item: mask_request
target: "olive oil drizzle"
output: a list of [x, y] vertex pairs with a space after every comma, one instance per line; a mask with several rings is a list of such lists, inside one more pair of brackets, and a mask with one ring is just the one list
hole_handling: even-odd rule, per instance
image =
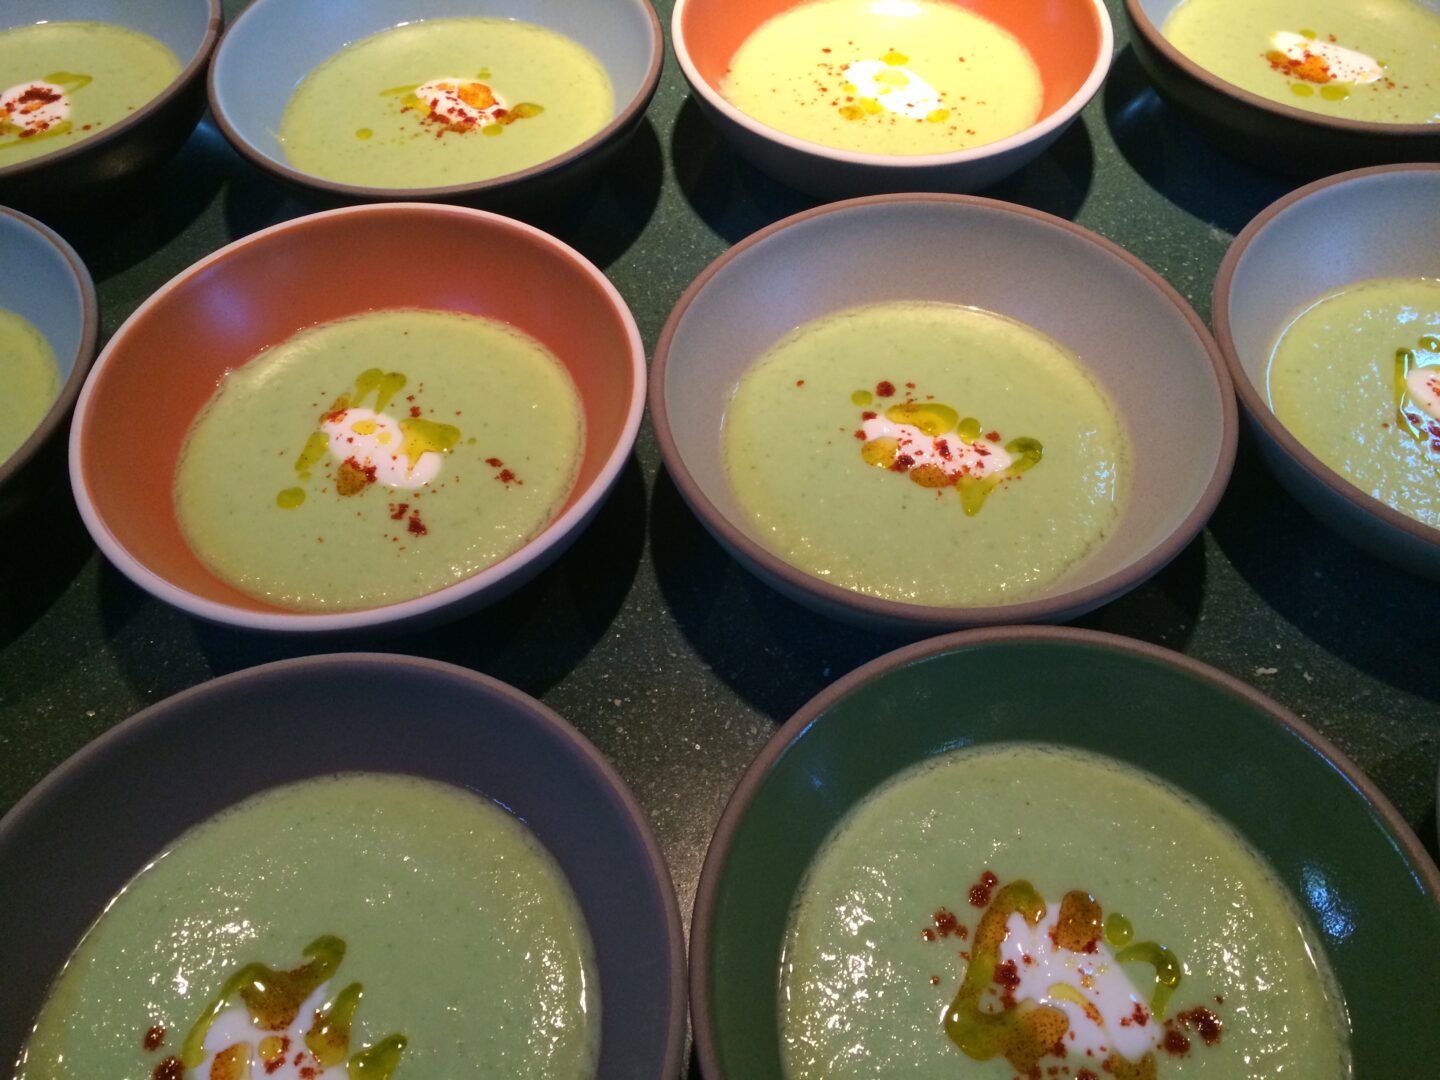
[[[41, 131], [26, 133], [27, 129], [23, 126], [0, 119], [0, 138], [0, 150], [67, 134], [74, 130], [74, 123], [68, 118]], [[91, 75], [58, 70], [43, 76], [37, 81], [60, 87], [67, 96], [73, 94], [91, 83], [94, 79]]]
[[[1393, 388], [1396, 405], [1396, 424], [1423, 447], [1436, 437], [1429, 429], [1430, 424], [1424, 417], [1424, 409], [1417, 414], [1418, 407], [1409, 391], [1408, 376], [1414, 368], [1436, 366], [1436, 374], [1440, 377], [1440, 336], [1426, 335], [1418, 339], [1416, 348], [1400, 347], [1395, 352], [1393, 375]], [[1421, 363], [1422, 353], [1430, 363]]]

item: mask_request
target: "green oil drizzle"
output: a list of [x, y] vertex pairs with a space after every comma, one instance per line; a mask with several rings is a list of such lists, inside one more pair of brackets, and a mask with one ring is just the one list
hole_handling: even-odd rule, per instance
[[1107, 945], [1114, 949], [1121, 949], [1132, 941], [1134, 932], [1132, 923], [1123, 915], [1117, 912], [1112, 912], [1106, 917], [1104, 925], [1104, 938]]
[[353, 1080], [389, 1080], [398, 1066], [401, 1054], [408, 1044], [408, 1040], [402, 1035], [392, 1034], [374, 1045], [363, 1050], [350, 1060], [347, 1071], [349, 1077]]
[[421, 418], [404, 418], [399, 423], [403, 434], [401, 452], [409, 460], [411, 470], [415, 467], [422, 455], [427, 452], [443, 454], [448, 453], [457, 445], [462, 432], [455, 426]]
[[1155, 985], [1150, 1002], [1151, 1013], [1162, 1018], [1170, 997], [1181, 982], [1183, 970], [1179, 961], [1167, 947], [1150, 941], [1145, 941], [1132, 944], [1116, 952], [1116, 960], [1122, 963], [1136, 961], [1148, 963], [1155, 968]]
[[295, 471], [299, 479], [308, 481], [311, 477], [313, 467], [323, 459], [329, 451], [329, 439], [323, 431], [316, 431], [311, 433], [296, 460], [294, 466]]
[[304, 503], [306, 496], [305, 490], [299, 486], [281, 490], [276, 497], [276, 504], [279, 508], [288, 510], [297, 508]]
[[[1414, 368], [1432, 366], [1421, 362], [1421, 354], [1429, 354], [1428, 359], [1440, 361], [1440, 337], [1433, 335], [1424, 335], [1418, 339], [1416, 348], [1400, 348], [1396, 350], [1393, 371], [1393, 388], [1396, 407], [1396, 424], [1422, 446], [1427, 444], [1435, 437], [1429, 429], [1428, 411], [1415, 402], [1410, 394], [1407, 377]], [[1422, 420], [1417, 424], [1410, 418], [1418, 413]]]
[[352, 983], [345, 987], [316, 1017], [315, 1022], [305, 1036], [305, 1043], [310, 1051], [324, 1067], [329, 1068], [344, 1062], [348, 1054], [354, 1016], [364, 992], [361, 983]]
[[384, 372], [377, 368], [369, 368], [357, 377], [354, 399], [348, 403], [346, 407], [356, 407], [361, 406], [372, 391], [376, 394], [375, 412], [382, 413], [396, 394], [406, 386], [408, 380], [404, 374], [397, 372]]

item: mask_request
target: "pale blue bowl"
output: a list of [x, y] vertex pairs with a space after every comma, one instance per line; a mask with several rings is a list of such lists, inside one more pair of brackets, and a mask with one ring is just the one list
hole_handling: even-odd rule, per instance
[[[213, 59], [209, 81], [210, 104], [220, 129], [242, 154], [263, 169], [293, 183], [330, 195], [356, 199], [433, 199], [489, 195], [575, 173], [575, 166], [597, 164], [639, 124], [658, 84], [664, 48], [659, 22], [648, 0], [407, 0], [403, 5], [391, 0], [256, 0], [232, 24]], [[597, 57], [611, 79], [617, 112], [605, 129], [573, 149], [531, 168], [484, 181], [428, 188], [375, 188], [322, 179], [292, 168], [276, 138], [283, 110], [305, 75], [347, 45], [394, 26], [428, 19], [479, 16], [508, 18], [545, 26], [575, 40]]]

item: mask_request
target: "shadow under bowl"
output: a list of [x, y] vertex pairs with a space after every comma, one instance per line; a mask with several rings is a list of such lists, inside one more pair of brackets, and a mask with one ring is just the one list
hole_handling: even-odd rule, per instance
[[1440, 165], [1379, 166], [1333, 176], [1294, 191], [1265, 209], [1237, 237], [1224, 258], [1214, 287], [1213, 318], [1217, 339], [1266, 461], [1282, 485], [1319, 520], [1361, 548], [1411, 572], [1440, 581], [1440, 530], [1399, 512], [1329, 468], [1285, 427], [1270, 408], [1267, 388], [1270, 359], [1276, 339], [1295, 314], [1321, 296], [1352, 283], [1380, 277], [1440, 277]]
[[[712, 263], [682, 296], [661, 334], [651, 371], [650, 403], [664, 462], [686, 501], [721, 544], [768, 585], [819, 612], [869, 628], [913, 633], [999, 623], [1064, 621], [1107, 602], [1158, 572], [1198, 533], [1220, 498], [1234, 461], [1237, 427], [1233, 391], [1213, 339], [1183, 299], [1153, 271], [1123, 249], [1067, 221], [1028, 209], [978, 197], [934, 194], [878, 196], [816, 208], [758, 232]], [[1112, 400], [1130, 439], [1129, 481], [1119, 520], [1100, 546], [1057, 580], [1021, 600], [989, 606], [940, 607], [865, 596], [799, 570], [774, 552], [737, 502], [726, 471], [722, 440], [724, 413], [742, 376], [770, 347], [798, 326], [845, 309], [889, 301], [934, 301], [980, 308], [1035, 327], [1067, 348]]]
[[[200, 618], [244, 629], [292, 632], [344, 631], [376, 626], [415, 628], [459, 616], [508, 594], [558, 557], [592, 518], [620, 474], [638, 432], [644, 401], [644, 350], [633, 318], [623, 299], [600, 271], [572, 248], [531, 226], [484, 211], [431, 204], [381, 204], [337, 209], [294, 220], [245, 237], [194, 264], [156, 292], [122, 325], [100, 355], [78, 401], [70, 448], [71, 481], [82, 518], [102, 551], [125, 575], [153, 595]], [[416, 599], [353, 611], [301, 612], [284, 609], [247, 595], [213, 575], [187, 544], [174, 511], [173, 478], [191, 425], [229, 371], [308, 327], [376, 310], [401, 308], [439, 310], [495, 319], [545, 345], [569, 373], [581, 405], [584, 439], [574, 487], [544, 529], [518, 550], [471, 576]], [[133, 438], [134, 418], [144, 416], [147, 437]], [[505, 268], [503, 273], [476, 273], [485, 266]]]
[[112, 126], [87, 138], [26, 161], [0, 166], [0, 202], [35, 209], [61, 207], [76, 197], [134, 175], [174, 154], [187, 139], [205, 110], [204, 72], [220, 33], [222, 17], [220, 0], [10, 0], [0, 10], [0, 32], [41, 22], [86, 21], [110, 23], [146, 34], [167, 46], [181, 63], [181, 73], [158, 95]]
[[720, 87], [737, 49], [767, 20], [797, 5], [797, 0], [676, 0], [672, 20], [672, 39], [679, 64], [701, 110], [743, 157], [762, 171], [799, 190], [827, 199], [891, 192], [922, 191], [969, 192], [991, 185], [1030, 163], [1062, 135], [1102, 85], [1113, 56], [1113, 29], [1104, 0], [1052, 0], [1043, 4], [1016, 4], [1001, 0], [958, 0], [958, 4], [1007, 32], [1025, 46], [1041, 76], [1043, 99], [1037, 119], [1024, 130], [989, 144], [940, 154], [897, 155], [841, 150], [782, 132], [740, 111], [723, 96]]
[[[1416, 957], [1440, 952], [1440, 874], [1397, 812], [1359, 769], [1309, 726], [1241, 682], [1178, 654], [1121, 637], [1073, 629], [1015, 627], [956, 634], [910, 646], [865, 665], [820, 694], [779, 729], [741, 780], [721, 818], [700, 878], [692, 930], [691, 961], [692, 1020], [699, 1059], [707, 1079], [780, 1080], [778, 977], [785, 933], [796, 891], [822, 843], [844, 816], [879, 785], [912, 765], [957, 748], [1019, 742], [1043, 743], [1099, 754], [1150, 774], [1228, 822], [1265, 859], [1314, 925], [1341, 988], [1352, 1026], [1350, 1044], [1356, 1076], [1411, 1076], [1440, 1002], [1440, 990], [1426, 965], [1396, 962], [1393, 939], [1398, 926]], [[1198, 731], [1211, 751], [1192, 753]], [[955, 868], [969, 882], [974, 867]]]
[[43, 335], [58, 362], [60, 391], [36, 428], [10, 456], [0, 461], [0, 524], [18, 513], [31, 503], [41, 486], [50, 482], [46, 463], [53, 464], [62, 441], [59, 435], [68, 422], [95, 354], [99, 322], [95, 288], [88, 270], [73, 248], [49, 227], [23, 214], [0, 206], [0, 307], [24, 318]]
[[[1260, 96], [1216, 76], [1179, 51], [1164, 36], [1160, 29], [1183, 0], [1125, 0], [1125, 10], [1137, 59], [1162, 97], [1228, 152], [1271, 172], [1313, 175], [1371, 164], [1440, 159], [1440, 124], [1379, 123], [1326, 116]], [[1418, 4], [1440, 13], [1440, 0], [1415, 0]]]
[[[213, 58], [209, 78], [209, 101], [218, 125], [235, 148], [256, 166], [290, 184], [333, 200], [398, 201], [458, 200], [503, 211], [536, 206], [561, 195], [594, 174], [641, 123], [659, 82], [665, 48], [660, 24], [648, 0], [590, 0], [582, 5], [569, 0], [408, 0], [401, 11], [391, 0], [358, 0], [339, 6], [331, 0], [255, 0], [233, 23]], [[448, 184], [398, 188], [344, 182], [307, 173], [291, 166], [278, 135], [287, 103], [307, 75], [346, 46], [399, 25], [437, 18], [500, 17], [537, 25], [562, 34], [590, 51], [607, 73], [614, 93], [615, 115], [598, 133], [546, 161], [498, 177]]]
[[[7, 882], [6, 918], [0, 921], [0, 944], [11, 972], [0, 984], [0, 1061], [16, 1061], [50, 982], [86, 931], [123, 886], [182, 833], [252, 795], [277, 786], [341, 772], [378, 772], [426, 777], [473, 791], [508, 808], [556, 858], [575, 892], [595, 946], [602, 1007], [599, 1078], [669, 1080], [677, 1075], [683, 1053], [685, 1006], [683, 938], [671, 878], [641, 809], [614, 769], [589, 742], [549, 708], [503, 683], [461, 668], [415, 657], [338, 654], [269, 664], [212, 681], [148, 708], [95, 740], [50, 774], [0, 821], [0, 878]], [[255, 753], [256, 747], [284, 747], [283, 753]]]

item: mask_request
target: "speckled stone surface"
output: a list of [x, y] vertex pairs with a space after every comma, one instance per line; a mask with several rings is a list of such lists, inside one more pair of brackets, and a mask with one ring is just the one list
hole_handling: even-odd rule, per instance
[[[245, 635], [197, 623], [140, 592], [104, 562], [83, 532], [58, 469], [50, 503], [0, 534], [0, 810], [8, 809], [31, 785], [90, 739], [145, 706], [216, 675], [296, 654], [354, 648], [420, 654], [467, 665], [509, 682], [552, 705], [611, 757], [649, 813], [674, 876], [686, 921], [709, 835], [736, 780], [777, 725], [832, 679], [902, 643], [833, 624], [776, 596], [731, 561], [699, 525], [664, 472], [648, 422], [611, 502], [564, 559], [521, 593], [466, 621], [419, 635], [321, 642]], [[1332, 536], [1277, 487], [1245, 437], [1231, 486], [1203, 534], [1150, 583], [1079, 622], [1179, 650], [1250, 682], [1316, 726], [1369, 772], [1434, 853], [1436, 772], [1440, 754], [1440, 668], [1436, 656], [1440, 586], [1404, 576]], [[1123, 245], [1156, 268], [1208, 319], [1212, 278], [1233, 235], [1260, 209], [1301, 181], [1231, 162], [1156, 98], [1129, 48], [1119, 0], [1110, 0], [1119, 50], [1109, 82], [1072, 130], [1022, 175], [986, 193], [1064, 216]], [[689, 97], [672, 54], [647, 121], [594, 191], [542, 223], [604, 267], [633, 308], [649, 348], [684, 286], [730, 243], [813, 202], [758, 175], [721, 145]], [[241, 161], [207, 120], [142, 193], [52, 221], [77, 247], [97, 278], [106, 336], [153, 290], [198, 258], [239, 236], [313, 208]], [[1197, 731], [1191, 752], [1224, 753]], [[668, 32], [669, 0], [656, 4]], [[226, 0], [227, 18], [244, 5]]]

